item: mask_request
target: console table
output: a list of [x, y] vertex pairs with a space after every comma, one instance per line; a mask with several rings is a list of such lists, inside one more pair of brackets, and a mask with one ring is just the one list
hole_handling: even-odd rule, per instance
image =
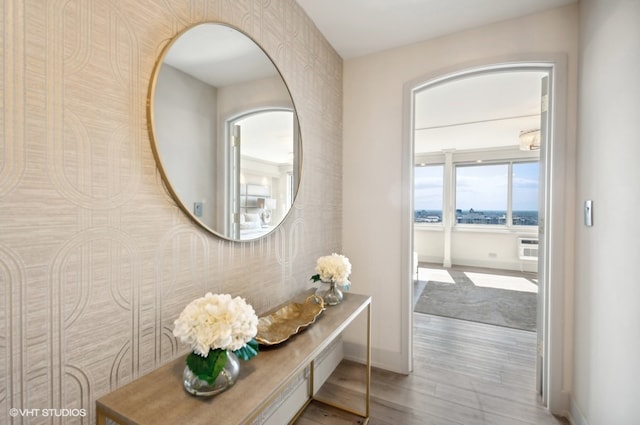
[[187, 423], [191, 425], [209, 424], [213, 423], [223, 425], [251, 424], [282, 392], [292, 380], [309, 366], [308, 400], [298, 413], [302, 412], [315, 397], [313, 378], [314, 374], [314, 361], [342, 332], [355, 318], [364, 313], [367, 321], [366, 350], [365, 411], [359, 412], [325, 400], [317, 400], [364, 418], [363, 425], [369, 422], [371, 359], [371, 300], [369, 296], [346, 293], [342, 303], [336, 306], [329, 306], [310, 327], [279, 346], [262, 350], [257, 357], [241, 364], [240, 376], [234, 386], [221, 394], [211, 397], [198, 397], [188, 394], [183, 388], [182, 375], [185, 364], [184, 355], [173, 361], [96, 400], [96, 425], [106, 425], [106, 418], [123, 425], [168, 424]]

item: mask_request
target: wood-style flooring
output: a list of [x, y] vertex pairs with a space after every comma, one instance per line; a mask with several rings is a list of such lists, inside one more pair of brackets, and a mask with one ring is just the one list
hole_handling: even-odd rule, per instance
[[[569, 424], [564, 418], [556, 418], [539, 406], [535, 388], [535, 367], [536, 333], [436, 316], [414, 313], [414, 372], [407, 376], [373, 368], [371, 386], [371, 410], [370, 425], [547, 425]], [[362, 409], [363, 388], [362, 381], [364, 366], [344, 360], [322, 388], [320, 396]], [[301, 425], [346, 425], [363, 423], [360, 418], [314, 402], [307, 409], [295, 424]]]

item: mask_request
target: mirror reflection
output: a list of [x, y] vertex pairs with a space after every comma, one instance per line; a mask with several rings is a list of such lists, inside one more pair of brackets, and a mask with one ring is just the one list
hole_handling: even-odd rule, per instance
[[277, 69], [260, 47], [242, 32], [224, 24], [206, 23], [194, 26], [177, 35], [164, 50], [155, 69], [150, 89], [149, 118], [155, 157], [166, 185], [180, 207], [191, 217], [209, 231], [229, 240], [251, 240], [265, 235], [276, 229], [291, 209], [299, 186], [301, 157], [300, 136], [295, 109], [288, 89]]

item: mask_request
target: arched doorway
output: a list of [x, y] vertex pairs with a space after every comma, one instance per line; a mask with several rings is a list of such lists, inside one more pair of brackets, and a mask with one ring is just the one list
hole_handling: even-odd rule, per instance
[[[566, 101], [565, 65], [562, 58], [551, 62], [520, 62], [469, 68], [459, 71], [430, 76], [410, 82], [404, 87], [407, 101], [406, 136], [404, 141], [403, 178], [406, 183], [403, 195], [406, 221], [403, 230], [403, 264], [407, 264], [403, 296], [406, 314], [403, 320], [403, 334], [409, 346], [408, 352], [412, 353], [412, 340], [413, 262], [414, 180], [413, 171], [416, 145], [414, 108], [417, 92], [449, 82], [484, 74], [523, 71], [539, 72], [548, 75], [549, 96], [547, 100], [548, 122], [540, 152], [540, 189], [544, 195], [540, 205], [539, 230], [540, 258], [539, 277], [540, 281], [538, 327], [539, 340], [538, 347], [539, 355], [537, 368], [538, 388], [542, 403], [554, 411], [554, 407], [566, 404], [562, 383], [563, 354], [564, 350], [562, 316], [564, 309], [564, 299], [562, 278], [564, 273], [563, 243], [564, 219], [562, 212], [564, 208], [563, 187], [564, 141], [565, 123], [564, 108]], [[409, 358], [409, 371], [413, 361]], [[549, 320], [554, 317], [553, 327]]]

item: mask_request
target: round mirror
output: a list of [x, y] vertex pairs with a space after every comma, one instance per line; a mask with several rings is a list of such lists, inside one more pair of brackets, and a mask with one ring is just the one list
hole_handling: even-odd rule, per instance
[[149, 92], [148, 113], [153, 152], [164, 181], [180, 208], [205, 229], [223, 238], [236, 241], [257, 239], [273, 231], [284, 219], [293, 205], [299, 184], [301, 169], [301, 142], [298, 121], [291, 95], [277, 68], [261, 48], [244, 33], [225, 24], [203, 23], [191, 27], [178, 34], [164, 49], [153, 72]]

